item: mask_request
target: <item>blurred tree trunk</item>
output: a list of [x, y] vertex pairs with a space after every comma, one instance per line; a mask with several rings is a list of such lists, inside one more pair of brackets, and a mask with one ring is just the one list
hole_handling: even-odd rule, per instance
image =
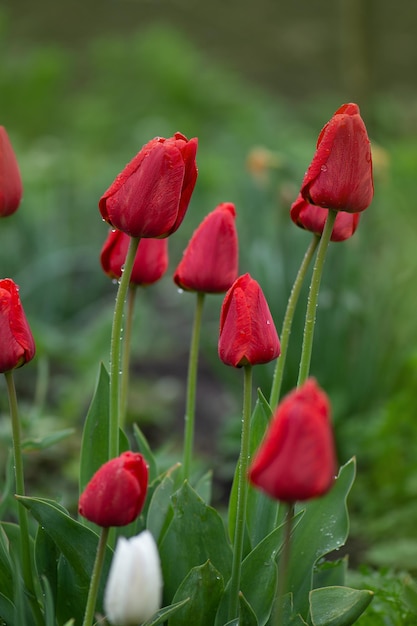
[[358, 103], [369, 127], [373, 127], [373, 109], [374, 79], [373, 70], [377, 31], [376, 21], [377, 13], [375, 0], [340, 0], [341, 50], [341, 63], [342, 83], [346, 99]]

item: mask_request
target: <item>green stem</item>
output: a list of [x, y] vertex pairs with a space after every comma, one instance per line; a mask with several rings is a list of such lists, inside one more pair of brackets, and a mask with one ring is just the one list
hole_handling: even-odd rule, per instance
[[304, 256], [292, 288], [289, 298], [285, 314], [280, 338], [281, 346], [281, 353], [276, 363], [270, 397], [269, 403], [273, 411], [277, 405], [279, 400], [288, 348], [294, 314], [303, 283], [309, 266], [313, 257], [320, 240], [320, 236], [314, 235], [312, 240]]
[[[18, 515], [20, 531], [20, 548], [23, 580], [26, 587], [34, 616], [37, 624], [42, 626], [44, 620], [36, 597], [31, 559], [29, 527], [27, 512], [26, 508], [20, 503], [18, 505]], [[14, 464], [15, 473], [16, 493], [19, 496], [25, 496], [24, 474], [22, 453], [21, 448], [21, 432], [17, 400], [16, 392], [12, 370], [5, 373], [8, 394], [13, 436]]]
[[287, 507], [287, 511], [285, 519], [283, 548], [279, 563], [277, 594], [274, 612], [273, 626], [285, 626], [283, 619], [284, 619], [284, 597], [288, 590], [288, 570], [290, 558], [291, 544], [291, 536], [294, 513], [294, 503], [288, 503]]
[[95, 561], [92, 574], [83, 623], [83, 626], [91, 626], [93, 622], [98, 590], [106, 549], [107, 540], [109, 531], [109, 528], [102, 528], [98, 544]]
[[124, 334], [122, 364], [121, 384], [120, 403], [120, 426], [123, 427], [126, 419], [128, 393], [130, 372], [130, 364], [131, 342], [132, 331], [134, 311], [135, 299], [137, 289], [137, 285], [129, 283], [126, 321]]
[[109, 459], [116, 457], [119, 453], [119, 423], [121, 364], [121, 352], [123, 325], [123, 317], [124, 307], [134, 261], [140, 238], [131, 238], [125, 262], [124, 268], [119, 285], [115, 306], [113, 320], [111, 340], [110, 359], [110, 400], [109, 423]]
[[248, 490], [247, 474], [248, 470], [250, 451], [250, 424], [252, 397], [252, 366], [246, 365], [244, 368], [244, 392], [240, 458], [239, 456], [237, 503], [233, 553], [232, 569], [230, 587], [229, 622], [239, 616], [238, 614], [240, 583], [245, 527]]
[[321, 279], [327, 250], [333, 228], [337, 213], [336, 211], [329, 210], [325, 226], [321, 237], [313, 270], [310, 287], [305, 321], [302, 350], [299, 369], [299, 374], [297, 386], [302, 385], [309, 376], [315, 325], [317, 305]]
[[185, 414], [184, 435], [183, 470], [184, 480], [189, 480], [193, 448], [195, 419], [195, 406], [199, 348], [200, 336], [202, 315], [205, 293], [201, 292], [197, 292], [196, 306], [190, 348], [188, 367], [186, 406]]

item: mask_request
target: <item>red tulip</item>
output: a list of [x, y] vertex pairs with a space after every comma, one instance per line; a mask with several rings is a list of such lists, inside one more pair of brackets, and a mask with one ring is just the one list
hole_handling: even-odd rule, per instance
[[303, 501], [325, 494], [331, 487], [336, 471], [336, 460], [330, 416], [330, 408], [327, 396], [319, 387], [314, 379], [310, 378], [299, 388], [288, 394], [279, 405], [272, 419], [264, 439], [249, 468], [249, 478], [251, 482], [273, 498], [287, 502]]
[[[300, 194], [291, 207], [290, 215], [293, 222], [300, 227], [321, 236], [328, 214], [328, 209], [310, 204]], [[335, 222], [332, 230], [331, 241], [338, 242], [348, 239], [354, 234], [358, 225], [360, 217], [359, 213], [348, 213], [343, 211], [339, 211], [336, 216]]]
[[18, 290], [18, 286], [10, 279], [0, 280], [0, 343], [1, 347], [0, 354], [0, 372], [3, 373], [19, 367], [30, 361], [35, 356], [35, 343], [21, 303]]
[[234, 203], [221, 203], [215, 210], [208, 214], [193, 235], [174, 274], [174, 281], [181, 288], [186, 290], [210, 293], [221, 293], [227, 291], [236, 279], [238, 274], [238, 242], [235, 224], [236, 213]]
[[365, 125], [360, 115], [359, 109], [356, 104], [350, 103], [340, 107], [324, 127], [319, 136], [315, 155], [305, 175], [301, 189], [301, 193], [304, 199], [311, 204], [334, 210], [356, 213], [365, 210], [371, 203], [374, 191], [373, 186], [371, 148]]
[[227, 365], [237, 367], [267, 363], [280, 355], [280, 344], [278, 336], [267, 302], [259, 285], [248, 273], [239, 277], [226, 294], [222, 306], [220, 320], [220, 333], [218, 347], [219, 357]]
[[[150, 285], [160, 280], [166, 271], [168, 266], [168, 246], [167, 239], [149, 239], [140, 240], [134, 263], [130, 280], [131, 284], [142, 286]], [[110, 278], [118, 280], [121, 276], [129, 245], [130, 237], [121, 231], [115, 230], [111, 230], [103, 246], [100, 257], [102, 267], [104, 271]]]
[[7, 133], [4, 127], [0, 125], [0, 217], [5, 217], [15, 212], [19, 206], [22, 196], [23, 189], [18, 163]]
[[197, 138], [187, 140], [181, 133], [176, 133], [171, 139], [156, 138], [147, 143], [118, 176], [99, 201], [99, 208], [104, 220], [114, 227], [133, 237], [159, 238], [168, 236], [178, 229], [185, 215], [197, 178], [196, 154], [197, 148]]
[[128, 451], [102, 465], [87, 485], [79, 500], [79, 514], [94, 523], [102, 527], [119, 526], [127, 525], [136, 519], [142, 510], [146, 496], [148, 481], [148, 470], [145, 460], [141, 454]]

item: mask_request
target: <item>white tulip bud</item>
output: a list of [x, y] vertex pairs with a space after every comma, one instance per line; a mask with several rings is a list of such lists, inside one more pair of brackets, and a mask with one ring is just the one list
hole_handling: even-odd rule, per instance
[[149, 619], [161, 606], [162, 586], [162, 576], [159, 556], [156, 544], [152, 535], [149, 531], [145, 531], [136, 536], [128, 539], [123, 537], [119, 538], [116, 546], [105, 590], [104, 605], [106, 615], [111, 623], [115, 626], [135, 626]]

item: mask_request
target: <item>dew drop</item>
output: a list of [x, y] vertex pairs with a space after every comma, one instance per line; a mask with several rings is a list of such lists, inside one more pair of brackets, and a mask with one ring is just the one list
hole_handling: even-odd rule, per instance
[[327, 172], [327, 165], [322, 165], [320, 169], [321, 169], [322, 172]]
[[270, 325], [271, 323], [268, 319], [266, 322], [267, 325]]
[[183, 294], [184, 292], [184, 290], [180, 288], [178, 288], [177, 291], [179, 294]]

